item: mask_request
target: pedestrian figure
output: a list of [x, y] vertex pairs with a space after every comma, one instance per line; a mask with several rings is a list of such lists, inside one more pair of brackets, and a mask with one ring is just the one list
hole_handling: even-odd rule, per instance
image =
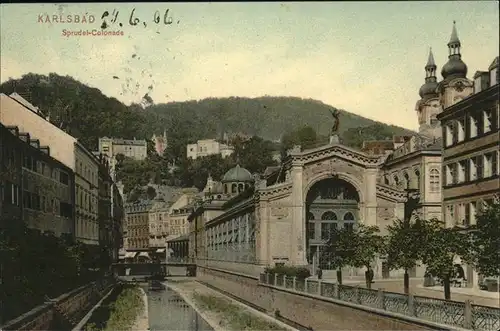
[[322, 269], [320, 268], [318, 268], [317, 272], [317, 276], [320, 281], [322, 278]]

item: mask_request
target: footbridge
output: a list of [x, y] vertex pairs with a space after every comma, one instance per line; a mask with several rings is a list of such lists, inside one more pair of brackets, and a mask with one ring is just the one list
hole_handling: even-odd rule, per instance
[[189, 261], [166, 261], [168, 262], [136, 263], [113, 263], [112, 268], [115, 275], [122, 276], [142, 276], [158, 274], [162, 274], [168, 276], [196, 276], [196, 264]]

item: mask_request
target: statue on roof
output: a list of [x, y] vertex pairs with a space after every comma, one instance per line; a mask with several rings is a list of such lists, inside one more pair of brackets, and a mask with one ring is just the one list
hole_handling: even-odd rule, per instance
[[332, 125], [331, 131], [331, 135], [335, 135], [338, 131], [339, 126], [340, 122], [339, 118], [340, 112], [341, 111], [336, 108], [329, 109], [329, 110], [334, 120], [333, 127]]

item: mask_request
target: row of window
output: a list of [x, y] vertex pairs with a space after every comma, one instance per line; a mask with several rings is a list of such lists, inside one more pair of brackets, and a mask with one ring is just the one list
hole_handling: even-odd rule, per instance
[[45, 213], [52, 213], [64, 217], [72, 218], [73, 214], [73, 208], [71, 204], [63, 202], [56, 198], [49, 198], [45, 196], [40, 196], [39, 194], [27, 191], [26, 190], [22, 191], [22, 206], [21, 204], [20, 195], [21, 191], [19, 186], [6, 182], [5, 186], [2, 191], [3, 199], [4, 203], [20, 207], [44, 212]]
[[[50, 167], [50, 165], [45, 162], [38, 160], [34, 157], [26, 154], [22, 160], [22, 167], [31, 171], [36, 172], [46, 177], [51, 178], [65, 185], [69, 185], [69, 174], [66, 172], [56, 167]], [[20, 159], [16, 159], [16, 150], [6, 147], [4, 150], [4, 164], [11, 168], [15, 168], [19, 165]]]
[[82, 161], [80, 161], [76, 163], [76, 173], [81, 175], [82, 176], [93, 185], [97, 187], [98, 180], [96, 172], [90, 170], [86, 165], [84, 166]]
[[498, 115], [494, 108], [468, 115], [455, 120], [449, 121], [443, 128], [444, 145], [448, 147], [466, 140], [475, 138], [484, 134], [492, 132], [498, 129], [497, 117]]
[[148, 222], [148, 214], [144, 213], [140, 214], [127, 214], [126, 217], [126, 223], [129, 225], [134, 225], [147, 224]]
[[[414, 172], [414, 178], [410, 177], [407, 171], [404, 171], [402, 175], [396, 173], [391, 176], [384, 176], [384, 183], [387, 185], [393, 185], [399, 188], [403, 189], [407, 189], [411, 188], [420, 189], [421, 181], [420, 172], [417, 168]], [[434, 168], [429, 170], [429, 192], [439, 192], [441, 184], [440, 179], [440, 173], [438, 169]]]
[[145, 239], [128, 239], [128, 244], [129, 248], [133, 249], [148, 248], [149, 246], [149, 240]]
[[489, 178], [497, 175], [499, 171], [498, 166], [498, 151], [494, 151], [481, 155], [473, 156], [473, 157], [449, 164], [447, 164], [444, 168], [446, 172], [446, 179], [445, 184], [448, 185], [460, 184], [461, 183], [470, 182], [484, 178]]
[[81, 220], [77, 219], [76, 222], [76, 229], [75, 229], [77, 238], [78, 237], [80, 237], [92, 239], [98, 239], [99, 225], [95, 222], [90, 222], [86, 220]]
[[493, 199], [485, 199], [483, 200], [473, 201], [466, 203], [461, 203], [453, 205], [447, 205], [445, 208], [445, 221], [447, 225], [454, 226], [467, 226], [475, 224], [477, 216], [480, 212], [484, 211], [488, 206], [493, 204]]
[[93, 213], [97, 212], [97, 207], [98, 199], [88, 191], [78, 185], [76, 185], [76, 199], [78, 207], [83, 209], [88, 212]]
[[[331, 211], [325, 211], [321, 216], [321, 220], [333, 221], [338, 220], [337, 214], [335, 212]], [[355, 217], [353, 213], [348, 211], [347, 213], [346, 211], [342, 217], [343, 220], [351, 221], [355, 221]], [[315, 220], [315, 216], [312, 212], [308, 212], [307, 216], [307, 220]]]

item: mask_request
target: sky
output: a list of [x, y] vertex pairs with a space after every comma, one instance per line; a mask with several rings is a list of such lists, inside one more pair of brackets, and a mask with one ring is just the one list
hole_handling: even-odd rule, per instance
[[[68, 75], [125, 103], [139, 102], [147, 92], [156, 103], [219, 97], [293, 96], [314, 99], [365, 117], [415, 130], [418, 126], [415, 108], [419, 89], [425, 78], [424, 66], [431, 46], [439, 72], [448, 59], [448, 44], [454, 20], [462, 43], [462, 58], [469, 68], [468, 76], [472, 77], [477, 70], [486, 70], [499, 52], [499, 10], [497, 1], [429, 1], [425, 2], [344, 2], [164, 3], [2, 4], [0, 15], [0, 82], [28, 73]], [[102, 36], [65, 36], [64, 31], [100, 31], [104, 11], [118, 13], [116, 21], [104, 31], [121, 31], [124, 35]], [[52, 15], [73, 16], [86, 17], [87, 23], [54, 22]], [[131, 12], [140, 22], [134, 26], [130, 25]], [[168, 9], [167, 20], [173, 24], [164, 24], [164, 13]], [[157, 10], [159, 19], [158, 25], [153, 21]]]

